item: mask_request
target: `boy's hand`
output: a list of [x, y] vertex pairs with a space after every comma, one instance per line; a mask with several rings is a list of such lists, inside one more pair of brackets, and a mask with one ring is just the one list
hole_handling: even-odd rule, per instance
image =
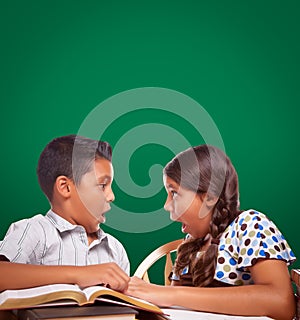
[[87, 287], [100, 284], [105, 285], [114, 290], [120, 291], [124, 291], [127, 289], [130, 278], [116, 263], [104, 263], [100, 264], [78, 267], [77, 271], [75, 276], [77, 280], [76, 283], [81, 287]]

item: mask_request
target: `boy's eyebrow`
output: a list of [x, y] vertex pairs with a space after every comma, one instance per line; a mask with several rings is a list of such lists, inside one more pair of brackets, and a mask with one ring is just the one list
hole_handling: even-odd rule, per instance
[[97, 177], [97, 180], [106, 180], [104, 179], [111, 180], [112, 179], [110, 175], [105, 175]]
[[177, 187], [175, 186], [174, 185], [170, 183], [170, 184], [167, 185], [167, 188], [171, 188], [175, 189]]

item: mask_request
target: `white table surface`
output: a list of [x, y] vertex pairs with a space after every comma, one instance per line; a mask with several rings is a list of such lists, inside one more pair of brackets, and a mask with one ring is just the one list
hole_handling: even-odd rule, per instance
[[263, 316], [259, 317], [233, 316], [229, 315], [217, 314], [188, 310], [177, 308], [162, 308], [163, 312], [166, 314], [170, 315], [170, 319], [173, 320], [227, 320], [270, 320], [271, 318]]

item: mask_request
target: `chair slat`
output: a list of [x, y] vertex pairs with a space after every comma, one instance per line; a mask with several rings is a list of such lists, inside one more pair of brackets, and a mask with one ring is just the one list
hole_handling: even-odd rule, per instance
[[168, 277], [172, 269], [173, 263], [172, 264], [171, 254], [169, 253], [176, 251], [178, 247], [183, 241], [183, 239], [178, 239], [165, 244], [159, 247], [149, 254], [141, 263], [136, 270], [134, 274], [134, 276], [136, 276], [143, 279], [148, 282], [150, 282], [148, 277], [147, 270], [158, 260], [162, 257], [166, 255], [165, 272], [165, 283], [171, 284], [170, 283], [168, 279]]

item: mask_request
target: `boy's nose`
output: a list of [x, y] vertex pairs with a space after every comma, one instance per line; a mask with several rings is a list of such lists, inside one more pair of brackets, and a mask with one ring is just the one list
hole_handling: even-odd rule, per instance
[[115, 196], [112, 190], [108, 193], [108, 194], [106, 198], [107, 202], [113, 202], [115, 200]]

